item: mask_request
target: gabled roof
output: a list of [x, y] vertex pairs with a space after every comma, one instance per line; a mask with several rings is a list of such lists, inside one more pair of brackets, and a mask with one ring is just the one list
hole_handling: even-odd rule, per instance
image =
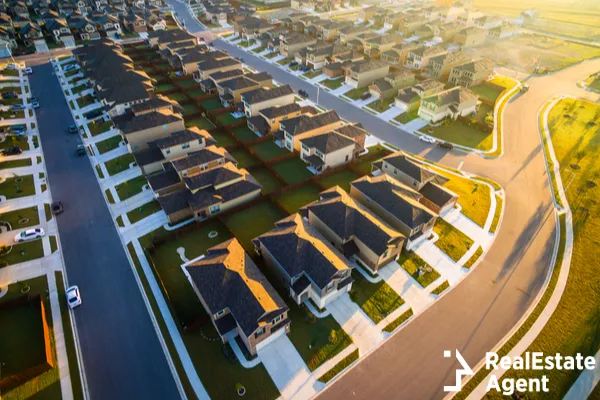
[[347, 260], [311, 225], [298, 214], [294, 214], [277, 222], [274, 229], [253, 240], [255, 244], [261, 243], [290, 277], [295, 277], [303, 273], [318, 287], [322, 289], [328, 285], [336, 273], [351, 268]]
[[350, 68], [352, 72], [361, 73], [387, 67], [389, 70], [389, 65], [383, 61], [375, 60], [368, 60], [364, 61], [360, 61], [353, 64], [351, 68]]
[[429, 181], [438, 175], [428, 169], [422, 167], [422, 166], [406, 156], [402, 150], [383, 158], [382, 160], [420, 183]]
[[300, 111], [302, 107], [296, 103], [292, 103], [287, 105], [270, 107], [262, 110], [258, 112], [268, 119], [272, 119], [281, 116]]
[[302, 144], [310, 148], [315, 148], [325, 155], [350, 146], [355, 146], [355, 142], [351, 139], [336, 132], [332, 131], [312, 136], [301, 140]]
[[152, 128], [179, 121], [183, 119], [177, 114], [167, 111], [153, 111], [151, 112], [142, 114], [135, 116], [127, 114], [122, 116], [115, 117], [112, 119], [124, 135], [130, 134], [139, 131]]
[[280, 122], [282, 129], [294, 136], [306, 132], [341, 121], [341, 120], [337, 113], [333, 110], [328, 110], [330, 111], [315, 115], [304, 114], [297, 117], [291, 118]]
[[200, 293], [211, 314], [228, 309], [239, 326], [246, 336], [250, 336], [262, 325], [268, 323], [276, 316], [288, 310], [284, 302], [241, 246], [237, 239], [232, 239], [209, 249], [205, 257], [187, 264], [185, 268], [191, 280]]
[[208, 186], [217, 186], [235, 180], [244, 176], [232, 163], [227, 163], [227, 164], [207, 170], [201, 172], [184, 178], [183, 179], [187, 188], [193, 191], [195, 190], [204, 188]]
[[254, 104], [263, 102], [280, 97], [283, 97], [294, 93], [292, 89], [289, 85], [282, 86], [271, 88], [261, 88], [247, 92], [242, 95], [242, 100], [249, 104]]
[[465, 88], [461, 87], [455, 87], [430, 96], [428, 96], [423, 98], [422, 101], [433, 103], [438, 106], [442, 106], [454, 104], [461, 104], [465, 102], [478, 99], [478, 95]]
[[213, 145], [191, 153], [185, 156], [179, 157], [171, 161], [171, 165], [176, 171], [181, 172], [197, 166], [221, 159], [225, 158], [228, 154], [224, 148], [217, 147]]

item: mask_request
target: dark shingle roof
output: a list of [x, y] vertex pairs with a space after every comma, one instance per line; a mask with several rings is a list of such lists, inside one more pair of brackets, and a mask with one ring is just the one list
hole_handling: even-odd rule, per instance
[[125, 115], [124, 118], [116, 117], [113, 120], [122, 133], [126, 135], [138, 131], [160, 126], [178, 121], [182, 121], [182, 118], [176, 114], [157, 111], [147, 113], [136, 116]]
[[239, 173], [223, 166], [221, 167], [213, 168], [191, 176], [184, 178], [184, 182], [189, 189], [192, 190], [200, 189], [207, 186], [213, 186], [222, 184], [242, 177], [243, 176]]
[[224, 155], [219, 152], [212, 146], [209, 148], [205, 148], [195, 152], [191, 153], [186, 156], [175, 159], [171, 161], [173, 168], [178, 171], [182, 171], [204, 164], [224, 158]]
[[296, 103], [292, 103], [292, 104], [280, 106], [271, 107], [261, 110], [260, 114], [264, 115], [266, 118], [270, 119], [296, 112], [301, 110], [301, 106]]
[[421, 183], [426, 182], [436, 176], [436, 174], [429, 170], [421, 167], [420, 165], [414, 162], [410, 159], [403, 153], [399, 152], [400, 153], [394, 153], [382, 159], [391, 165], [395, 168]]
[[335, 132], [325, 132], [327, 133], [320, 134], [303, 139], [301, 141], [302, 144], [307, 146], [310, 148], [315, 148], [324, 154], [328, 154], [347, 147], [350, 146], [354, 146], [355, 142], [353, 140]]
[[282, 86], [271, 88], [261, 88], [247, 92], [242, 95], [242, 100], [249, 104], [254, 104], [289, 95], [294, 93], [292, 89], [289, 85]]
[[306, 132], [341, 121], [338, 115], [334, 110], [331, 110], [326, 112], [312, 116], [305, 114], [283, 121], [281, 121], [281, 125], [284, 130], [292, 135], [297, 135]]

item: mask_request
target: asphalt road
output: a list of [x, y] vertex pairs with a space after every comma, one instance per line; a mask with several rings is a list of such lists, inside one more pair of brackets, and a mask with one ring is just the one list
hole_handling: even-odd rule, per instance
[[122, 245], [89, 160], [75, 155], [79, 136], [67, 134], [67, 126], [74, 122], [51, 65], [46, 63], [35, 67], [30, 79], [32, 94], [38, 98], [41, 106], [36, 112], [50, 186], [55, 200], [63, 200], [65, 212], [58, 216], [58, 226], [69, 285], [78, 285], [82, 294], [83, 304], [74, 311], [89, 392], [91, 399], [177, 399], [180, 395]]
[[[469, 364], [474, 367], [518, 322], [535, 300], [548, 273], [555, 246], [556, 220], [538, 127], [538, 110], [554, 95], [567, 93], [596, 100], [597, 96], [576, 87], [575, 83], [600, 69], [600, 59], [579, 64], [554, 74], [528, 80], [531, 88], [525, 95], [520, 95], [506, 107], [503, 120], [504, 140], [504, 154], [500, 159], [491, 160], [458, 151], [447, 152], [423, 143], [413, 136], [321, 90], [318, 103], [326, 108], [335, 110], [347, 120], [361, 122], [370, 133], [404, 150], [455, 168], [464, 160], [463, 170], [496, 180], [506, 190], [505, 209], [502, 225], [492, 246], [478, 267], [446, 295], [348, 371], [318, 395], [324, 399], [357, 398], [383, 398], [438, 399], [444, 397], [443, 386], [454, 383], [457, 361], [442, 358], [444, 350], [459, 349]], [[244, 58], [245, 62], [256, 69], [270, 73], [277, 81], [308, 92], [311, 99], [316, 100], [317, 89], [311, 84], [290, 74], [258, 57], [218, 39], [213, 46], [227, 51], [233, 56]], [[194, 33], [204, 30], [199, 24], [192, 22], [187, 9], [182, 4], [169, 0], [179, 15], [186, 15], [187, 29]]]

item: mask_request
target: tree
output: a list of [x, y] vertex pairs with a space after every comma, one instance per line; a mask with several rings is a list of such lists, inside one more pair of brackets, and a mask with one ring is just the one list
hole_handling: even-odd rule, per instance
[[577, 160], [577, 164], [579, 164], [582, 159], [586, 157], [587, 153], [586, 151], [582, 150], [581, 150], [577, 152], [575, 156]]

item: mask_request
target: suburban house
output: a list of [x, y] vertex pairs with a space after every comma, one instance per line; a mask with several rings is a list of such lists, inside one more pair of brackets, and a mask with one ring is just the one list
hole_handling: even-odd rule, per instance
[[[224, 58], [209, 58], [204, 61], [196, 63], [197, 69], [194, 73], [194, 77], [200, 80], [207, 79], [212, 73], [219, 72], [224, 72], [237, 69], [243, 69], [243, 65], [241, 61], [237, 59], [228, 56]], [[189, 71], [186, 67], [186, 71]]]
[[351, 50], [340, 44], [332, 44], [320, 43], [313, 46], [309, 46], [306, 50], [306, 66], [315, 70], [321, 70], [332, 58], [347, 54], [351, 54]]
[[372, 273], [376, 273], [379, 269], [399, 256], [403, 248], [405, 237], [399, 232], [395, 230], [381, 220], [367, 208], [339, 187], [336, 186], [321, 193], [319, 200], [302, 207], [299, 211], [309, 222], [313, 226], [349, 260], [353, 260]]
[[393, 73], [383, 78], [376, 80], [373, 84], [369, 86], [369, 92], [376, 98], [380, 100], [386, 99], [397, 95], [399, 90], [408, 86], [411, 86], [415, 81], [415, 74], [405, 70], [399, 72]]
[[[202, 150], [164, 164], [163, 171], [148, 176], [148, 182], [163, 210], [167, 215], [169, 222], [174, 223], [192, 218], [203, 220], [247, 202], [260, 196], [261, 186], [245, 169], [238, 169], [236, 165], [230, 161], [202, 170], [203, 160], [199, 160], [207, 152]], [[194, 173], [188, 172], [194, 170]]]
[[438, 26], [438, 32], [437, 36], [441, 38], [445, 41], [452, 41], [456, 35], [456, 34], [462, 30], [462, 28], [460, 25], [450, 22]]
[[396, 12], [396, 13], [389, 14], [385, 17], [384, 24], [384, 28], [385, 30], [389, 30], [396, 29], [405, 18], [405, 14], [404, 14], [400, 12]]
[[34, 22], [28, 22], [19, 29], [18, 36], [23, 42], [27, 47], [35, 46], [36, 41], [45, 44], [44, 37], [42, 30], [38, 24]]
[[100, 39], [100, 34], [97, 30], [95, 25], [79, 12], [70, 14], [67, 18], [67, 23], [71, 31], [76, 39], [84, 40], [91, 40]]
[[500, 39], [513, 36], [519, 33], [519, 28], [511, 23], [509, 22], [503, 22], [502, 24], [494, 28], [488, 30], [488, 37], [492, 39]]
[[328, 169], [336, 167], [347, 163], [353, 160], [362, 150], [359, 144], [352, 138], [334, 130], [327, 132], [313, 135], [300, 140], [301, 146], [301, 159], [308, 164], [310, 169], [318, 174]]
[[[211, 62], [223, 60], [231, 58], [228, 54], [222, 51], [215, 51], [207, 52], [203, 51], [198, 47], [191, 47], [193, 48], [185, 47], [186, 51], [177, 50], [175, 54], [178, 59], [178, 64], [181, 68], [182, 72], [186, 75], [195, 74], [199, 69], [200, 65], [207, 62]], [[187, 41], [182, 43], [188, 43]]]
[[454, 37], [454, 42], [459, 45], [467, 47], [480, 45], [484, 43], [487, 37], [487, 31], [479, 28], [473, 27], [469, 27], [471, 28], [466, 28], [458, 32]]
[[355, 88], [362, 88], [366, 87], [378, 79], [383, 78], [388, 75], [390, 67], [388, 64], [382, 61], [374, 60], [366, 60], [354, 64], [350, 67], [348, 76], [346, 76], [345, 83]]
[[368, 208], [380, 218], [407, 238], [407, 245], [421, 237], [427, 237], [435, 224], [438, 214], [434, 212], [419, 202], [422, 195], [385, 174], [376, 177], [366, 176], [351, 182], [350, 195], [355, 199]]
[[264, 136], [277, 131], [280, 129], [280, 121], [299, 116], [303, 113], [302, 107], [297, 102], [285, 105], [266, 108], [259, 111], [257, 115], [248, 119], [247, 124], [248, 128], [260, 136]]
[[234, 31], [240, 37], [248, 40], [256, 37], [274, 28], [274, 26], [264, 19], [260, 18], [253, 17], [249, 17], [244, 19], [240, 21], [236, 21], [233, 23]]
[[354, 25], [348, 22], [341, 22], [333, 21], [328, 23], [323, 26], [321, 31], [318, 35], [319, 39], [327, 41], [333, 41], [340, 36], [340, 30]]
[[220, 71], [209, 74], [207, 79], [205, 79], [199, 82], [202, 91], [209, 93], [214, 93], [217, 89], [217, 84], [222, 81], [228, 80], [234, 78], [244, 75], [244, 71], [239, 69], [235, 69], [223, 72]]
[[[371, 34], [372, 32], [368, 27], [351, 25], [340, 29], [339, 32], [339, 39], [340, 43], [344, 44], [349, 42], [355, 39], [360, 35], [367, 34]], [[372, 34], [375, 35], [377, 34]]]
[[428, 96], [438, 93], [444, 90], [445, 85], [441, 82], [433, 79], [426, 79], [413, 86], [399, 90], [398, 94], [395, 98], [395, 106], [403, 110], [412, 111], [418, 109], [422, 98]]
[[251, 73], [216, 83], [216, 85], [220, 100], [224, 107], [232, 106], [240, 102], [242, 93], [258, 89], [262, 87], [272, 87], [272, 76], [265, 72], [258, 73]]
[[140, 111], [133, 107], [126, 114], [112, 117], [116, 127], [123, 137], [129, 148], [131, 153], [142, 150], [147, 149], [149, 143], [167, 136], [172, 132], [182, 131], [185, 130], [184, 121], [180, 114], [175, 113], [166, 107]]
[[133, 32], [147, 32], [147, 21], [139, 15], [130, 10], [127, 14], [121, 17], [121, 21], [123, 25], [128, 31]]
[[284, 147], [290, 151], [296, 151], [300, 152], [301, 148], [301, 140], [315, 135], [333, 130], [345, 124], [334, 110], [329, 111], [314, 115], [310, 114], [303, 114], [297, 117], [292, 118], [280, 121], [280, 126]]
[[410, 51], [420, 48], [420, 45], [416, 42], [409, 42], [394, 46], [392, 49], [381, 53], [380, 60], [392, 65], [396, 66], [403, 65], [408, 57]]
[[200, 130], [196, 127], [191, 127], [185, 130], [174, 132], [165, 137], [156, 140], [149, 143], [147, 148], [133, 153], [134, 159], [144, 175], [149, 175], [162, 170], [162, 165], [166, 162], [171, 160], [200, 150], [215, 143], [211, 135], [205, 130]]
[[462, 64], [454, 66], [451, 70], [449, 76], [448, 81], [453, 84], [462, 86], [468, 88], [478, 85], [488, 80], [493, 73], [495, 65], [490, 59], [480, 59], [478, 60], [471, 60]]
[[443, 186], [449, 179], [434, 172], [422, 164], [411, 158], [401, 151], [399, 151], [384, 158], [377, 162], [372, 164], [373, 174], [384, 173], [416, 191], [422, 195], [419, 202], [438, 214], [442, 214], [449, 210], [453, 209], [458, 199], [458, 195]]
[[238, 335], [251, 355], [256, 355], [258, 349], [290, 330], [290, 320], [287, 315], [288, 307], [242, 247], [238, 240], [234, 238], [208, 249], [206, 255], [183, 265], [184, 270], [187, 277], [222, 341], [226, 343], [230, 333]]
[[197, 45], [199, 40], [194, 36], [190, 34], [186, 31], [181, 29], [172, 29], [170, 30], [160, 30], [148, 32], [148, 35], [146, 41], [149, 47], [158, 46], [159, 50], [162, 50], [172, 43], [188, 41], [193, 41]]
[[70, 41], [75, 44], [75, 40], [67, 23], [66, 19], [62, 18], [51, 18], [44, 20], [44, 28], [51, 34], [53, 38], [55, 43], [62, 43], [65, 41]]
[[484, 17], [483, 13], [477, 10], [473, 10], [465, 9], [464, 10], [457, 18], [458, 23], [466, 26], [469, 27], [473, 26], [475, 22], [476, 21], [481, 18]]
[[502, 19], [496, 16], [483, 16], [479, 18], [478, 18], [473, 21], [473, 25], [478, 28], [487, 30], [495, 28], [499, 26], [503, 23]]
[[103, 12], [96, 11], [88, 15], [88, 19], [95, 24], [97, 30], [102, 36], [107, 37], [111, 37], [115, 38], [122, 33], [121, 26], [117, 17]]
[[[188, 41], [174, 42], [167, 45], [161, 50], [158, 51], [158, 54], [164, 59], [168, 60], [171, 65], [177, 65], [181, 66], [181, 61], [179, 56], [193, 50], [197, 45], [196, 41], [190, 40]], [[171, 60], [175, 58], [178, 60]]]
[[401, 37], [395, 34], [385, 34], [380, 36], [366, 40], [364, 44], [364, 51], [368, 56], [374, 57], [379, 55], [391, 49], [402, 42]]
[[415, 16], [417, 17], [406, 18], [402, 21], [398, 27], [398, 31], [402, 33], [405, 37], [409, 37], [417, 31], [421, 27], [425, 25], [430, 22], [428, 19], [420, 16]]
[[477, 112], [478, 96], [467, 89], [460, 87], [456, 87], [446, 90], [434, 95], [422, 98], [418, 113], [419, 117], [429, 122], [435, 123], [446, 118], [451, 118], [455, 119], [461, 116], [466, 116]]
[[442, 81], [447, 82], [452, 68], [467, 62], [472, 61], [470, 57], [462, 52], [459, 52], [452, 53], [446, 53], [430, 58], [429, 63], [426, 69], [427, 75], [432, 78]]
[[317, 39], [313, 37], [300, 33], [292, 33], [282, 38], [280, 42], [280, 54], [288, 58], [293, 56], [297, 52], [308, 47], [317, 43]]
[[244, 105], [244, 112], [248, 118], [258, 115], [258, 112], [264, 109], [276, 106], [282, 106], [294, 103], [295, 101], [295, 93], [289, 85], [282, 86], [269, 88], [261, 88], [251, 91], [242, 94], [241, 98]]
[[408, 51], [408, 56], [404, 64], [406, 68], [409, 68], [415, 70], [421, 70], [427, 67], [431, 58], [447, 53], [447, 50], [440, 46], [430, 47], [425, 46], [421, 46], [421, 47]]
[[274, 229], [254, 239], [253, 243], [256, 251], [265, 261], [267, 265], [278, 277], [289, 290], [291, 298], [298, 304], [311, 299], [318, 308], [324, 308], [333, 300], [342, 294], [350, 291], [353, 280], [351, 276], [352, 267], [339, 251], [307, 221], [298, 214], [294, 214], [277, 222]]

